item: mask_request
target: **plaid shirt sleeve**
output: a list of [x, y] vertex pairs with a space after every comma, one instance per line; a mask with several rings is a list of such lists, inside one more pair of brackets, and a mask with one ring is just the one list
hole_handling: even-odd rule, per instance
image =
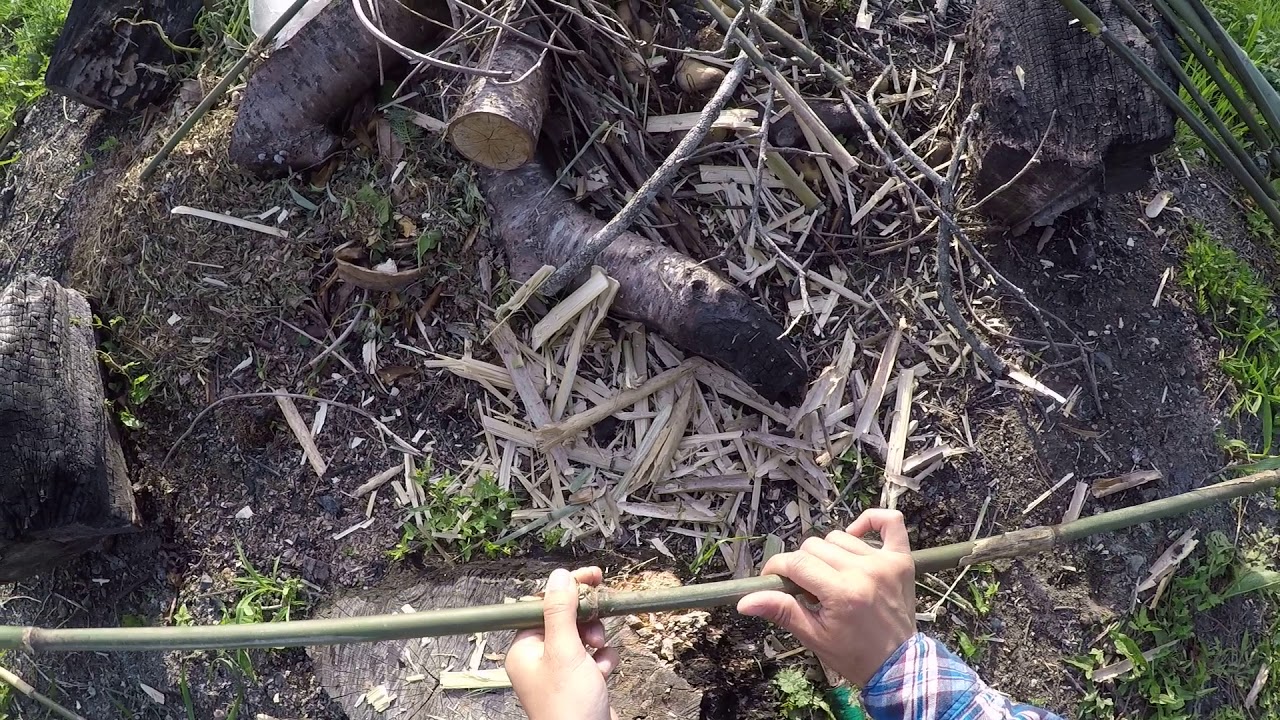
[[1012, 702], [986, 685], [970, 667], [935, 640], [921, 633], [917, 633], [894, 652], [862, 691], [864, 706], [870, 720], [1063, 720], [1059, 716], [1043, 709]]

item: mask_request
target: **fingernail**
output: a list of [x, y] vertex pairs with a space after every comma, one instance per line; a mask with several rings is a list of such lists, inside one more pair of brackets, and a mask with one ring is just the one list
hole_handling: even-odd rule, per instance
[[573, 579], [571, 573], [564, 569], [556, 569], [551, 573], [546, 586], [547, 591], [558, 591], [571, 589], [573, 585]]

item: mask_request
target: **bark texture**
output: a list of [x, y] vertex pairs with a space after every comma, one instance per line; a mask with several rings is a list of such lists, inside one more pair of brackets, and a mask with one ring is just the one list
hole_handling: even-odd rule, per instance
[[93, 107], [110, 110], [138, 110], [160, 98], [173, 85], [164, 68], [181, 59], [166, 43], [155, 25], [137, 23], [148, 21], [155, 22], [173, 44], [183, 46], [191, 42], [194, 21], [203, 4], [203, 0], [74, 0], [65, 23], [52, 52], [44, 81], [49, 90]]
[[[595, 262], [621, 284], [612, 309], [623, 317], [640, 321], [683, 350], [716, 362], [743, 378], [767, 399], [793, 406], [802, 399], [808, 376], [795, 347], [781, 337], [783, 328], [747, 296], [704, 265], [672, 249], [628, 231], [599, 255]], [[561, 265], [574, 254], [605, 224], [576, 205], [566, 193], [554, 187], [552, 178], [540, 162], [534, 162], [514, 171], [481, 173], [481, 188], [491, 209], [490, 218], [507, 249], [513, 277], [524, 281], [544, 264]]]
[[[341, 140], [332, 127], [357, 99], [377, 85], [383, 75], [400, 72], [408, 62], [365, 30], [348, 0], [335, 0], [296, 33], [284, 48], [276, 51], [250, 76], [232, 134], [229, 153], [232, 160], [260, 176], [272, 177], [318, 165], [340, 148]], [[383, 31], [401, 44], [420, 51], [438, 37], [440, 27], [422, 16], [448, 23], [446, 4], [431, 0], [374, 0]]]
[[[439, 689], [440, 672], [466, 670], [477, 646], [472, 636], [445, 637], [339, 646], [310, 647], [307, 651], [315, 665], [316, 675], [331, 696], [339, 702], [352, 720], [371, 720], [393, 716], [398, 708], [405, 718], [483, 718], [487, 720], [522, 720], [526, 717], [510, 689], [485, 692]], [[321, 611], [320, 617], [342, 617], [401, 611], [406, 604], [417, 610], [502, 603], [505, 599], [533, 594], [554, 566], [523, 561], [472, 565], [460, 575], [427, 580], [405, 573], [391, 577], [376, 588], [347, 595]], [[702, 695], [644, 648], [619, 617], [605, 621], [613, 645], [621, 648], [621, 663], [609, 679], [610, 695], [620, 720], [654, 719], [697, 720]], [[397, 697], [385, 716], [359, 701], [368, 689], [381, 685]], [[484, 654], [505, 653], [515, 634], [511, 631], [484, 634]], [[492, 661], [483, 660], [480, 669], [500, 667]], [[426, 675], [423, 681], [408, 682], [411, 675]]]
[[101, 537], [135, 529], [136, 511], [122, 453], [108, 418], [96, 355], [91, 312], [85, 298], [48, 278], [18, 276], [0, 295], [0, 412], [0, 582], [13, 582], [94, 546]]
[[[549, 76], [545, 63], [539, 63], [542, 49], [512, 34], [504, 32], [500, 34], [491, 49], [485, 69], [510, 72], [519, 82], [504, 84], [491, 78], [477, 77], [471, 84], [449, 125], [447, 134], [450, 141], [459, 152], [470, 160], [491, 169], [510, 170], [525, 164], [533, 158], [548, 102]], [[525, 23], [520, 29], [536, 37], [540, 36], [535, 23]]]
[[[1007, 183], [1025, 166], [1048, 131], [1038, 164], [985, 205], [982, 211], [1019, 232], [1031, 225], [1050, 225], [1058, 215], [1101, 194], [1133, 191], [1144, 186], [1152, 174], [1151, 156], [1168, 147], [1174, 138], [1175, 116], [1134, 72], [1098, 39], [1085, 32], [1057, 0], [978, 0], [971, 19], [970, 93], [983, 108], [982, 122], [974, 142], [978, 166], [974, 188], [979, 199]], [[1161, 68], [1156, 52], [1110, 0], [1093, 0], [1088, 4], [1106, 25], [1150, 66]], [[1153, 18], [1149, 0], [1136, 0], [1136, 7]]]

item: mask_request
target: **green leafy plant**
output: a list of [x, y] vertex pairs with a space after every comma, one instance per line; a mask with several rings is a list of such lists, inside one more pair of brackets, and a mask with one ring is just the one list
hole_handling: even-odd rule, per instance
[[[13, 720], [10, 714], [11, 696], [12, 689], [6, 684], [0, 683], [0, 720]], [[6, 665], [7, 656], [7, 652], [0, 651], [0, 665]]]
[[955, 631], [956, 637], [956, 644], [961, 656], [966, 662], [973, 663], [980, 659], [987, 646], [991, 635], [979, 635], [972, 637], [963, 630], [958, 629]]
[[[295, 612], [304, 611], [309, 604], [303, 595], [304, 585], [301, 578], [283, 575], [280, 570], [280, 560], [276, 559], [269, 573], [260, 572], [247, 558], [238, 542], [235, 549], [244, 573], [231, 578], [231, 586], [238, 596], [231, 605], [224, 607], [221, 624], [236, 624], [289, 621]], [[251, 679], [256, 677], [252, 662], [247, 650], [240, 649], [234, 652], [234, 666]]]
[[432, 480], [430, 464], [414, 474], [414, 480], [426, 498], [426, 502], [408, 511], [401, 527], [401, 539], [389, 553], [393, 559], [399, 560], [431, 544], [450, 549], [467, 562], [478, 553], [490, 557], [509, 555], [514, 547], [509, 543], [500, 544], [493, 541], [509, 526], [512, 511], [518, 506], [515, 498], [509, 491], [502, 489], [491, 475], [481, 474], [471, 485], [464, 487], [459, 479], [447, 472]]
[[199, 46], [205, 49], [200, 59], [193, 59], [179, 69], [181, 76], [194, 76], [203, 69], [213, 75], [220, 76], [242, 55], [244, 50], [254, 40], [249, 17], [249, 3], [245, 0], [207, 0], [203, 9], [197, 17], [194, 27]]
[[794, 667], [781, 669], [771, 681], [778, 694], [782, 717], [792, 720], [811, 720], [815, 718], [835, 719], [832, 709], [812, 682], [807, 678], [802, 670]]
[[989, 565], [984, 564], [978, 569], [985, 577], [969, 582], [969, 590], [975, 611], [980, 618], [985, 618], [990, 614], [994, 606], [994, 602], [1000, 590], [1000, 582], [994, 578], [994, 569]]
[[[1259, 636], [1245, 636], [1239, 647], [1226, 647], [1216, 637], [1197, 632], [1197, 617], [1222, 606], [1233, 596], [1249, 593], [1272, 593], [1277, 579], [1268, 566], [1273, 551], [1258, 552], [1259, 544], [1273, 543], [1272, 537], [1251, 539], [1252, 547], [1243, 551], [1233, 546], [1224, 534], [1216, 532], [1206, 536], [1201, 551], [1186, 560], [1153, 610], [1143, 604], [1127, 621], [1110, 630], [1111, 652], [1098, 648], [1068, 662], [1084, 671], [1088, 683], [1078, 714], [1083, 719], [1111, 720], [1117, 717], [1116, 706], [1124, 706], [1129, 717], [1149, 717], [1158, 720], [1188, 720], [1205, 716], [1198, 712], [1198, 701], [1224, 688], [1248, 688], [1262, 662], [1280, 669], [1280, 642], [1276, 639], [1280, 624], [1274, 602], [1265, 604], [1264, 615], [1268, 631]], [[1114, 686], [1089, 682], [1089, 673], [1119, 660], [1128, 660], [1133, 667], [1116, 678]], [[1280, 709], [1280, 693], [1269, 687], [1257, 698], [1257, 717], [1273, 717]]]
[[14, 116], [21, 109], [31, 104], [44, 93], [43, 76], [47, 66], [49, 53], [65, 19], [71, 0], [0, 0], [0, 136], [13, 127]]
[[1274, 293], [1235, 252], [1212, 239], [1202, 226], [1196, 226], [1187, 249], [1181, 276], [1182, 283], [1191, 290], [1198, 311], [1211, 317], [1225, 345], [1219, 360], [1224, 372], [1234, 380], [1242, 395], [1232, 412], [1243, 409], [1258, 416], [1262, 427], [1262, 454], [1269, 454], [1276, 437], [1275, 414], [1280, 397], [1280, 324], [1273, 312]]
[[140, 362], [123, 359], [124, 353], [114, 337], [119, 327], [126, 321], [117, 315], [105, 323], [95, 315], [93, 327], [104, 335], [98, 351], [98, 358], [108, 370], [107, 394], [109, 398], [114, 398], [118, 417], [123, 426], [132, 430], [139, 430], [143, 424], [134, 413], [153, 395], [154, 387], [151, 373], [143, 371]]

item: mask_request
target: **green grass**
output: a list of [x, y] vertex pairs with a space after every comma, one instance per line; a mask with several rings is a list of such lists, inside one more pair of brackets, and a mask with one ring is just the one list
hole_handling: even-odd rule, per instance
[[[1232, 37], [1271, 81], [1273, 85], [1280, 87], [1280, 4], [1272, 0], [1206, 0], [1210, 10]], [[1186, 52], [1185, 70], [1194, 84], [1236, 138], [1247, 147], [1251, 146], [1247, 126], [1192, 53]], [[1184, 125], [1180, 125], [1178, 142], [1185, 154], [1203, 147], [1202, 141]], [[1195, 107], [1185, 89], [1181, 96], [1191, 107]], [[1244, 98], [1248, 95], [1233, 81], [1237, 91]], [[1223, 73], [1230, 79], [1228, 68], [1222, 67]]]
[[[221, 624], [239, 624], [269, 622], [283, 622], [294, 619], [294, 614], [304, 610], [310, 605], [304, 595], [304, 583], [299, 577], [281, 574], [279, 558], [275, 561], [270, 572], [265, 573], [258, 570], [246, 557], [241, 546], [237, 543], [236, 550], [244, 572], [232, 578], [231, 585], [236, 594], [234, 602], [224, 607]], [[257, 678], [248, 650], [236, 650], [228, 662], [251, 680]], [[175, 624], [186, 624], [190, 619], [187, 612], [187, 618], [175, 617]]]
[[0, 0], [0, 136], [12, 128], [15, 113], [39, 98], [44, 93], [43, 77], [48, 61], [48, 54], [61, 28], [71, 0]]
[[[1109, 631], [1105, 647], [1095, 647], [1085, 656], [1068, 661], [1085, 672], [1086, 693], [1077, 713], [1080, 720], [1114, 720], [1119, 717], [1150, 718], [1157, 720], [1242, 720], [1246, 717], [1276, 717], [1280, 710], [1280, 693], [1275, 682], [1267, 683], [1248, 715], [1239, 705], [1264, 663], [1270, 666], [1273, 679], [1280, 670], [1280, 623], [1274, 598], [1275, 589], [1246, 584], [1247, 579], [1274, 569], [1276, 538], [1274, 533], [1248, 538], [1245, 549], [1236, 548], [1222, 533], [1214, 532], [1205, 537], [1202, 547], [1180, 567], [1153, 610], [1144, 603], [1129, 618]], [[1237, 644], [1225, 644], [1233, 622], [1231, 614], [1219, 611], [1233, 595], [1270, 593], [1272, 602], [1231, 610], [1260, 620], [1261, 633], [1244, 633]], [[1114, 683], [1092, 683], [1087, 673], [1122, 659], [1132, 661], [1133, 669], [1119, 676]], [[1201, 713], [1201, 701], [1220, 708], [1212, 714]], [[1167, 646], [1148, 660], [1143, 652]]]
[[1241, 395], [1232, 412], [1244, 410], [1257, 415], [1261, 419], [1262, 454], [1269, 454], [1276, 443], [1275, 417], [1280, 401], [1280, 325], [1273, 313], [1274, 293], [1236, 253], [1208, 236], [1202, 227], [1196, 226], [1187, 249], [1180, 280], [1192, 293], [1198, 311], [1211, 317], [1224, 345], [1220, 358], [1222, 369], [1237, 385]]
[[477, 555], [496, 557], [508, 555], [515, 549], [510, 543], [497, 544], [494, 540], [509, 528], [512, 512], [519, 506], [513, 494], [500, 487], [491, 475], [482, 474], [468, 487], [463, 487], [461, 481], [448, 472], [433, 480], [430, 464], [415, 473], [414, 480], [426, 501], [408, 511], [401, 527], [401, 539], [388, 553], [396, 561], [429, 547], [450, 551], [467, 562]]
[[204, 10], [196, 17], [195, 26], [196, 44], [203, 49], [200, 59], [190, 61], [178, 70], [182, 77], [196, 76], [204, 69], [219, 77], [243, 55], [244, 50], [254, 38], [250, 25], [248, 0], [206, 0]]

